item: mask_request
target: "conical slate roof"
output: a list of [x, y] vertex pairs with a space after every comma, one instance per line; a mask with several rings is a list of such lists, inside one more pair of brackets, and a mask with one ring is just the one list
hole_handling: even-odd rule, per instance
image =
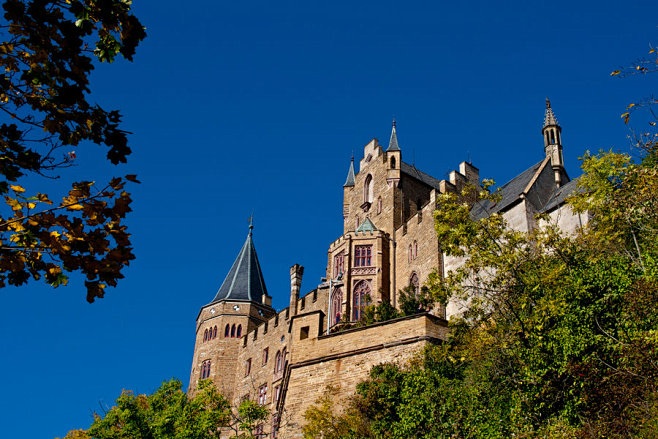
[[556, 117], [551, 107], [550, 101], [547, 97], [546, 102], [546, 109], [545, 113], [544, 124], [543, 126], [544, 128], [551, 125], [558, 125], [558, 122]]
[[344, 187], [351, 187], [355, 185], [355, 181], [354, 162], [354, 157], [352, 157], [346, 181], [344, 185]]
[[263, 294], [267, 294], [267, 291], [258, 259], [252, 239], [252, 233], [253, 225], [250, 224], [247, 238], [229, 272], [211, 303], [223, 300], [232, 300], [249, 301], [261, 303]]
[[386, 152], [393, 151], [400, 151], [400, 149], [398, 143], [396, 132], [396, 123], [394, 120], [390, 139], [388, 148], [387, 148]]

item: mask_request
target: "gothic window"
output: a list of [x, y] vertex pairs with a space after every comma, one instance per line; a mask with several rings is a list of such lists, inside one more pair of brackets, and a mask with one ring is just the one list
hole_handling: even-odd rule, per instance
[[229, 337], [230, 330], [230, 326], [228, 323], [225, 328], [225, 332], [224, 336], [227, 337]]
[[263, 359], [262, 363], [263, 365], [267, 364], [269, 355], [269, 348], [265, 348], [263, 351]]
[[279, 351], [277, 351], [275, 356], [275, 360], [274, 373], [277, 374], [282, 370], [282, 365], [281, 352]]
[[340, 287], [336, 287], [332, 293], [331, 302], [331, 314], [333, 318], [330, 321], [330, 326], [333, 326], [339, 323], [341, 318], [342, 304], [342, 290]]
[[417, 254], [418, 246], [417, 241], [414, 240], [413, 245], [413, 259], [415, 260], [417, 258]]
[[245, 376], [249, 376], [251, 371], [251, 366], [252, 362], [251, 358], [250, 358], [246, 360], [245, 369]]
[[550, 135], [551, 143], [554, 144], [555, 142], [555, 134], [553, 130], [550, 131]]
[[408, 262], [410, 263], [412, 261], [413, 257], [413, 249], [411, 244], [409, 245], [408, 254]]
[[266, 403], [267, 389], [267, 384], [263, 384], [259, 389], [259, 393], [258, 402], [260, 405], [264, 405]]
[[231, 328], [231, 338], [234, 338], [235, 336], [236, 326], [234, 323]]
[[207, 328], [204, 332], [204, 338], [203, 340], [204, 342], [208, 340], [208, 331]]
[[201, 379], [204, 379], [209, 378], [210, 374], [211, 366], [211, 362], [210, 360], [206, 360], [202, 363], [201, 374]]
[[278, 403], [280, 398], [281, 390], [281, 386], [277, 386], [276, 388], [275, 386], [275, 403]]
[[213, 339], [217, 337], [217, 326], [214, 326], [213, 331], [213, 337], [212, 337]]
[[371, 262], [372, 246], [370, 245], [356, 245], [355, 248], [355, 267], [361, 267], [372, 266]]
[[414, 294], [418, 297], [420, 285], [419, 287], [419, 281], [417, 273], [413, 272], [410, 278], [409, 285], [410, 285], [414, 287]]
[[364, 202], [371, 203], [373, 199], [373, 190], [372, 177], [370, 174], [366, 177], [364, 185]]
[[396, 168], [396, 161], [394, 156], [392, 156], [390, 162], [390, 166], [393, 170], [394, 169]]
[[377, 209], [377, 214], [381, 214], [382, 210], [382, 200], [381, 195], [379, 198], [378, 196]]
[[242, 336], [242, 330], [241, 323], [239, 326], [238, 324], [236, 336], [239, 338]]
[[334, 256], [333, 277], [335, 278], [342, 274], [344, 271], [344, 252], [341, 251], [340, 253]]
[[287, 351], [288, 350], [284, 347], [282, 351], [282, 367], [286, 366], [285, 365], [285, 360]]
[[353, 321], [358, 321], [361, 319], [363, 311], [368, 304], [371, 292], [370, 285], [368, 281], [363, 280], [356, 284], [354, 288], [353, 295]]

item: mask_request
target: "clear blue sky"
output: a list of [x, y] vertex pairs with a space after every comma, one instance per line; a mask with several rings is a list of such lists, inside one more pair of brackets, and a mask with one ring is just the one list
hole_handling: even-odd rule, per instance
[[89, 427], [92, 412], [112, 403], [123, 388], [150, 393], [171, 376], [188, 381], [193, 349], [195, 320], [200, 307], [213, 298], [247, 234], [247, 217], [255, 210], [254, 241], [275, 307], [285, 307], [289, 296], [289, 266], [298, 262], [306, 267], [303, 290], [314, 288], [323, 274], [327, 246], [342, 233], [342, 188], [352, 150], [359, 158], [364, 145], [374, 136], [387, 143], [393, 116], [398, 120], [398, 136], [404, 159], [440, 179], [468, 157], [483, 175], [503, 183], [543, 157], [541, 130], [545, 97], [549, 96], [563, 130], [564, 153], [570, 175], [578, 175], [578, 158], [588, 149], [627, 149], [627, 128], [619, 117], [629, 102], [655, 91], [656, 77], [610, 78], [609, 72], [647, 53], [650, 43], [658, 43], [655, 1], [448, 2], [426, 1], [297, 2], [135, 1], [134, 8], [149, 33], [133, 62], [101, 66], [93, 76], [94, 99], [104, 107], [121, 109], [134, 153], [127, 165], [116, 168], [102, 162], [102, 151], [94, 146], [78, 148], [78, 167], [63, 177], [104, 181], [113, 175], [137, 173], [143, 183], [134, 188], [134, 211], [128, 219], [137, 257], [122, 282], [94, 304], [86, 304], [84, 287], [79, 280], [55, 291], [37, 284], [0, 290], [0, 374], [5, 382], [0, 407], [3, 437], [42, 438], [62, 436], [71, 428]]

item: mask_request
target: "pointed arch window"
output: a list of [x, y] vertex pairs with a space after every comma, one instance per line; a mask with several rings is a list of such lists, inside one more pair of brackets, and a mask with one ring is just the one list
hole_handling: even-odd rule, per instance
[[234, 338], [235, 336], [236, 330], [236, 326], [234, 323], [231, 328], [231, 338]]
[[213, 337], [212, 337], [213, 339], [217, 337], [217, 333], [218, 329], [217, 326], [214, 326], [213, 331]]
[[333, 275], [334, 279], [335, 278], [344, 273], [344, 253], [342, 250], [341, 252], [334, 256]]
[[395, 169], [396, 167], [396, 160], [394, 156], [392, 156], [390, 160], [390, 165], [391, 169]]
[[555, 134], [553, 130], [550, 130], [550, 135], [551, 143], [554, 144], [555, 142]]
[[228, 323], [225, 328], [224, 338], [225, 337], [229, 337], [230, 330], [230, 326]]
[[206, 360], [202, 363], [201, 374], [201, 379], [204, 379], [209, 378], [211, 369], [211, 360]]
[[275, 360], [274, 371], [275, 375], [281, 372], [282, 370], [282, 359], [281, 352], [279, 351], [277, 351], [275, 355]]
[[343, 295], [341, 287], [336, 287], [332, 293], [331, 302], [331, 312], [332, 316], [330, 319], [330, 326], [334, 326], [340, 322], [342, 309], [342, 305]]
[[413, 249], [412, 244], [409, 245], [408, 254], [408, 262], [410, 263], [412, 261], [413, 257]]
[[372, 176], [370, 173], [366, 178], [364, 184], [364, 202], [369, 203], [371, 203], [374, 197], [373, 196], [373, 191]]
[[237, 330], [236, 337], [240, 338], [242, 335], [242, 329], [241, 325], [242, 324], [238, 325]]
[[377, 214], [381, 214], [382, 210], [382, 197], [380, 196], [377, 201]]
[[420, 290], [418, 274], [414, 271], [411, 276], [408, 284], [414, 287], [414, 294], [415, 294], [417, 298]]
[[203, 340], [204, 342], [208, 340], [208, 330], [207, 328], [204, 332], [204, 338]]
[[369, 303], [371, 291], [370, 284], [367, 280], [362, 280], [355, 285], [353, 293], [353, 321], [358, 321], [362, 318], [363, 312], [365, 308]]
[[413, 259], [415, 260], [417, 257], [418, 245], [416, 240], [414, 240], [413, 245]]

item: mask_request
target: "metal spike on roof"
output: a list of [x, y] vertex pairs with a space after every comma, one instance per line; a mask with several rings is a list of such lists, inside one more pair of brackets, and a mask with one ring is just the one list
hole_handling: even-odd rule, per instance
[[353, 187], [355, 184], [354, 160], [354, 157], [352, 156], [350, 165], [346, 181], [344, 185], [344, 187]]
[[231, 268], [214, 298], [211, 303], [217, 302], [223, 300], [230, 300], [249, 301], [262, 303], [262, 298], [267, 292], [261, 269], [253, 242], [252, 236], [253, 224], [253, 216], [250, 220], [249, 231], [247, 238]]
[[391, 136], [390, 138], [389, 145], [386, 151], [388, 152], [391, 151], [400, 151], [400, 149], [398, 143], [396, 132], [396, 122], [397, 121], [393, 120]]
[[544, 123], [543, 127], [545, 127], [553, 125], [559, 125], [556, 117], [551, 107], [550, 101], [547, 97], [546, 100], [546, 107], [545, 114]]

